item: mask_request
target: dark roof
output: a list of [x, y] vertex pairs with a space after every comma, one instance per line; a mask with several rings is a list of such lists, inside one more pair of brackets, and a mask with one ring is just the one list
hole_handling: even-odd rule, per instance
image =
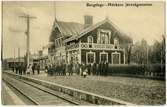
[[66, 42], [73, 40], [78, 39], [83, 36], [87, 33], [91, 31], [101, 25], [107, 22], [111, 24], [119, 34], [120, 37], [121, 35], [122, 40], [126, 42], [132, 42], [132, 39], [124, 33], [112, 22], [107, 18], [106, 19], [98, 23], [88, 27], [89, 28], [84, 29], [84, 25], [76, 22], [69, 22], [57, 21], [56, 18], [54, 24], [54, 28], [56, 27], [60, 30], [61, 34], [67, 38], [65, 41]]
[[95, 29], [99, 26], [107, 22], [108, 23], [113, 26], [119, 35], [119, 36], [122, 40], [121, 41], [130, 43], [133, 42], [132, 38], [131, 38], [128, 36], [123, 32], [112, 22], [107, 18], [106, 19], [100, 22], [88, 27], [87, 28], [82, 30], [77, 36], [73, 36], [65, 40], [65, 42], [71, 41], [77, 39], [78, 39], [83, 36], [87, 33]]
[[77, 35], [83, 30], [84, 26], [82, 24], [74, 22], [69, 22], [57, 21], [57, 23], [59, 27], [60, 32], [65, 36], [72, 36]]

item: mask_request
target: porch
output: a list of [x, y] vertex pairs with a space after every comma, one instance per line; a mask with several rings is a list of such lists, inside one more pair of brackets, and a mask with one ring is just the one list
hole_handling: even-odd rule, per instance
[[71, 44], [66, 46], [66, 50], [67, 60], [68, 64], [70, 62], [76, 63], [74, 62], [85, 63], [94, 63], [94, 62], [98, 63], [103, 62], [107, 62], [113, 64], [125, 64], [125, 49], [124, 49], [119, 46], [115, 46], [114, 44], [105, 44], [89, 43], [78, 43], [74, 44]]
[[76, 43], [74, 44], [66, 45], [66, 50], [68, 51], [80, 49], [86, 49], [101, 50], [123, 50], [121, 51], [125, 50], [119, 46], [120, 45], [116, 46], [113, 44], [105, 44], [91, 43]]

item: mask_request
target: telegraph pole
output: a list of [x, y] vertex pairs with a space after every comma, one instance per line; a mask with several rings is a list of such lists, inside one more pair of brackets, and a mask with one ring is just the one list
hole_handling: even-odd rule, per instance
[[148, 50], [149, 46], [147, 44], [146, 48], [147, 46], [147, 66], [149, 63], [149, 58], [148, 60], [149, 56], [148, 58], [149, 53], [148, 55], [149, 49]]
[[15, 53], [15, 47], [14, 50], [14, 60], [13, 64], [14, 68], [16, 67], [15, 60], [16, 62]]
[[26, 55], [27, 67], [28, 69], [29, 63], [30, 55], [29, 57], [30, 51], [30, 20], [33, 19], [37, 18], [29, 15], [23, 15], [25, 16], [20, 16], [18, 17], [25, 18], [27, 22], [27, 31], [25, 32], [27, 36], [26, 49]]
[[20, 62], [20, 47], [18, 47], [18, 62]]

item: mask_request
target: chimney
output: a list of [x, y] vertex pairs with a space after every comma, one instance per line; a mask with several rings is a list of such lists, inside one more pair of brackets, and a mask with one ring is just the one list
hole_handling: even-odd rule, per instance
[[84, 18], [84, 28], [86, 28], [92, 25], [93, 25], [93, 16], [89, 15], [85, 15]]

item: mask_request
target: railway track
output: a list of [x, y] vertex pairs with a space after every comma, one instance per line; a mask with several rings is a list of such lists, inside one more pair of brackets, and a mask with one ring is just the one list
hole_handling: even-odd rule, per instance
[[35, 105], [92, 105], [92, 104], [81, 100], [75, 99], [77, 98], [73, 98], [73, 97], [66, 94], [61, 93], [50, 89], [38, 84], [31, 82], [16, 78], [13, 78], [9, 76], [5, 75], [3, 75], [3, 81], [9, 85], [14, 88], [28, 99]]

